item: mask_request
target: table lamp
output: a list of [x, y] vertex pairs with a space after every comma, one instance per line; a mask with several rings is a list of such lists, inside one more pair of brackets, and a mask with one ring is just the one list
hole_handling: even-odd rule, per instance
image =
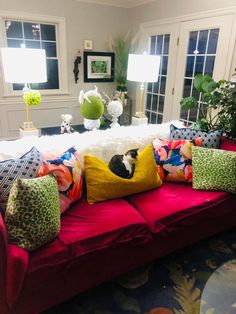
[[143, 54], [129, 54], [128, 60], [127, 79], [131, 81], [140, 82], [140, 91], [139, 110], [132, 119], [132, 125], [136, 125], [147, 124], [148, 120], [143, 110], [143, 101], [144, 83], [151, 82], [156, 82], [158, 81], [160, 62], [160, 56], [154, 55], [149, 55], [145, 53]]
[[[34, 91], [30, 89], [30, 83], [41, 83], [47, 81], [46, 62], [46, 54], [44, 49], [31, 49], [23, 47], [21, 48], [1, 48], [2, 62], [3, 69], [5, 80], [6, 82], [24, 84], [23, 93], [24, 91], [24, 99], [26, 106], [26, 120], [20, 128], [20, 135], [21, 137], [29, 135], [38, 135], [38, 130], [34, 127], [33, 123], [29, 119], [29, 105], [35, 105], [39, 103], [41, 99], [40, 93], [38, 91]], [[33, 96], [36, 99], [32, 99]]]

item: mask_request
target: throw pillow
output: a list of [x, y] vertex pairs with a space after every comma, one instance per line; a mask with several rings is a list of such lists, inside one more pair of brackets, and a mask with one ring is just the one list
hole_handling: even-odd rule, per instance
[[31, 179], [17, 179], [12, 186], [9, 197], [5, 218], [5, 222], [8, 234], [9, 241], [27, 250], [34, 250], [52, 240], [58, 235], [60, 228], [60, 213], [58, 191], [56, 179], [52, 176], [49, 175], [44, 177]]
[[217, 130], [210, 132], [209, 133], [192, 129], [188, 128], [178, 128], [171, 124], [170, 127], [170, 140], [177, 140], [181, 139], [188, 140], [192, 140], [198, 137], [202, 137], [203, 141], [202, 146], [212, 148], [218, 148], [220, 143], [220, 139], [222, 134], [222, 130]]
[[108, 168], [108, 164], [102, 161], [98, 158], [94, 156], [85, 156], [84, 160], [85, 170], [85, 174], [87, 189], [87, 199], [90, 204], [105, 200], [123, 197], [132, 194], [146, 191], [160, 186], [162, 182], [156, 170], [156, 166], [153, 153], [153, 149], [151, 145], [149, 145], [141, 151], [135, 165], [135, 169], [133, 177], [129, 179], [122, 178], [116, 175]]
[[39, 172], [39, 176], [43, 176], [49, 174], [53, 174], [57, 179], [58, 186], [60, 199], [60, 205], [61, 213], [65, 212], [69, 208], [70, 204], [74, 202], [80, 198], [82, 194], [82, 167], [80, 157], [77, 151], [74, 147], [73, 146], [54, 160], [48, 160], [40, 167]]
[[196, 145], [199, 146], [202, 144], [202, 138], [197, 138], [192, 141], [186, 140], [182, 140], [164, 141], [157, 139], [153, 141], [153, 145], [155, 153], [155, 158], [157, 166], [157, 170], [160, 177], [163, 181], [189, 182], [192, 182], [192, 146]]
[[32, 149], [21, 157], [16, 159], [12, 159], [0, 162], [0, 206], [4, 214], [7, 206], [7, 202], [10, 190], [12, 185], [16, 178], [34, 178], [38, 176], [38, 171], [40, 166], [43, 162], [40, 152], [34, 147]]
[[193, 188], [203, 190], [220, 190], [233, 193], [236, 193], [236, 152], [227, 151], [218, 149], [210, 149], [198, 147], [193, 147], [192, 152], [193, 182]]

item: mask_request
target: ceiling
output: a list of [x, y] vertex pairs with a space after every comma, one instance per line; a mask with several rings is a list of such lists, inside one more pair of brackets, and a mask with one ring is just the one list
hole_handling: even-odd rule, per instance
[[157, 1], [155, 0], [76, 0], [79, 2], [95, 3], [100, 4], [106, 5], [119, 7], [132, 8], [140, 5], [149, 3], [150, 2]]

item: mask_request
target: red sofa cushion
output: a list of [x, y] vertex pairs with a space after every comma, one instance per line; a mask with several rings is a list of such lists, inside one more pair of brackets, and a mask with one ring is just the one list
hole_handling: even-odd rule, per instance
[[223, 136], [221, 139], [220, 143], [220, 147], [218, 148], [230, 151], [236, 151], [236, 141], [231, 140], [226, 137]]
[[30, 253], [29, 268], [29, 272], [32, 272], [39, 268], [46, 266], [50, 267], [63, 262], [65, 260], [71, 259], [106, 247], [115, 246], [124, 242], [139, 242], [148, 241], [151, 237], [150, 231], [146, 222], [143, 218], [129, 203], [122, 199], [112, 200], [106, 201], [91, 205], [87, 203], [86, 199], [81, 199], [70, 208], [61, 218], [61, 230], [57, 239], [48, 245]]
[[144, 218], [148, 223], [152, 232], [156, 233], [163, 229], [170, 224], [183, 219], [188, 220], [190, 224], [196, 223], [199, 214], [199, 219], [203, 217], [200, 213], [207, 208], [207, 213], [210, 213], [209, 207], [213, 207], [227, 199], [232, 198], [232, 202], [236, 203], [236, 197], [229, 193], [214, 191], [200, 191], [192, 189], [192, 186], [187, 184], [173, 183], [165, 182], [160, 188], [144, 193], [127, 197], [127, 199], [137, 210]]

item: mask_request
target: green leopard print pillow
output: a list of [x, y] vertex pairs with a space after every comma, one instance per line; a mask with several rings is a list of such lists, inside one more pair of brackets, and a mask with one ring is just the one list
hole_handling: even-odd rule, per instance
[[10, 191], [5, 218], [5, 222], [7, 229], [9, 241], [27, 250], [34, 250], [55, 238], [58, 234], [60, 230], [60, 209], [58, 189], [56, 178], [50, 175], [32, 179], [16, 179]]
[[236, 152], [227, 151], [218, 149], [212, 149], [200, 147], [192, 147], [192, 161], [193, 183], [193, 188], [203, 190], [219, 190], [234, 193], [236, 193]]

